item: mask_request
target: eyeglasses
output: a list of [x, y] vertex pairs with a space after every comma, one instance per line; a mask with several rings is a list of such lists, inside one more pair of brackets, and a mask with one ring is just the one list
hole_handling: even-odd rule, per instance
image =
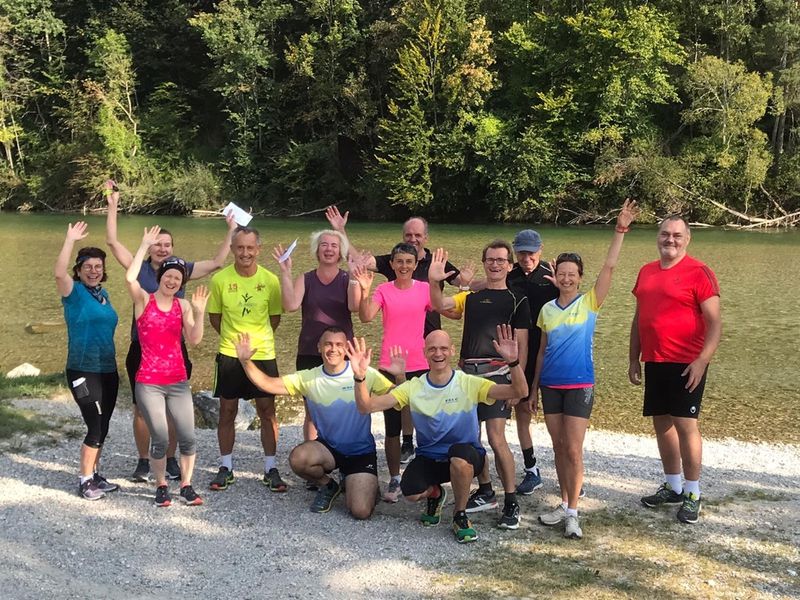
[[484, 262], [488, 264], [494, 264], [501, 265], [505, 264], [509, 262], [509, 258], [486, 258], [485, 257]]
[[573, 262], [577, 263], [582, 264], [582, 260], [580, 256], [576, 253], [562, 253], [557, 256], [556, 263], [565, 262]]

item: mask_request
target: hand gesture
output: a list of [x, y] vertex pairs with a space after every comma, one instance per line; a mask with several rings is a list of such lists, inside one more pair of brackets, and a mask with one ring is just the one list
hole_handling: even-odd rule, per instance
[[209, 296], [209, 292], [207, 287], [203, 285], [199, 285], [194, 291], [191, 298], [191, 304], [196, 313], [201, 314], [205, 311], [206, 306]]
[[[109, 206], [114, 208], [118, 206], [119, 199], [120, 195], [115, 180], [109, 179], [104, 182], [104, 195], [106, 196]], [[105, 190], [112, 190], [109, 195]]]
[[335, 205], [331, 205], [326, 208], [326, 217], [332, 229], [343, 233], [349, 217], [349, 211], [346, 211], [343, 216]]
[[557, 282], [555, 276], [556, 268], [555, 259], [548, 262], [542, 260], [540, 264], [550, 271], [550, 274], [542, 276], [544, 279], [548, 281], [552, 284], [557, 287]]
[[385, 370], [392, 375], [396, 377], [399, 376], [404, 375], [406, 371], [406, 363], [408, 354], [408, 350], [403, 349], [401, 346], [392, 346], [390, 349], [390, 357], [391, 363]]
[[474, 278], [476, 270], [476, 265], [474, 261], [471, 260], [466, 262], [464, 266], [461, 268], [460, 272], [461, 286], [467, 286], [471, 283]]
[[533, 414], [534, 418], [538, 415], [539, 405], [539, 389], [538, 385], [532, 385], [529, 396], [527, 400], [529, 404], [529, 408], [531, 413]]
[[351, 273], [353, 278], [357, 280], [363, 292], [369, 292], [374, 279], [374, 273], [363, 266], [357, 266]]
[[372, 353], [371, 349], [367, 347], [365, 338], [362, 337], [347, 341], [346, 353], [355, 377], [362, 378], [366, 376], [367, 370], [371, 362]]
[[283, 261], [279, 261], [285, 251], [281, 244], [278, 244], [273, 250], [273, 257], [277, 263], [282, 273], [287, 273], [291, 274], [292, 266], [292, 262], [291, 255]]
[[624, 202], [617, 219], [617, 226], [624, 229], [629, 227], [639, 214], [640, 211], [635, 200], [627, 199]]
[[698, 358], [688, 365], [686, 369], [682, 372], [682, 376], [687, 376], [687, 382], [685, 387], [689, 392], [693, 392], [701, 382], [706, 370], [708, 363], [702, 359]]
[[82, 221], [79, 221], [74, 224], [69, 223], [67, 228], [66, 239], [71, 241], [76, 242], [85, 238], [88, 236], [88, 224]]
[[238, 226], [233, 214], [232, 210], [225, 218], [226, 224], [229, 231], [231, 231], [235, 230]]
[[348, 256], [348, 268], [352, 273], [356, 267], [367, 267], [368, 264], [373, 257], [372, 253], [368, 251], [357, 252], [357, 253], [351, 251]]
[[161, 228], [157, 225], [150, 228], [144, 228], [144, 233], [142, 239], [142, 245], [149, 247], [156, 243], [159, 233], [160, 235]]
[[438, 283], [453, 275], [456, 271], [445, 272], [446, 263], [448, 258], [448, 253], [441, 248], [437, 248], [432, 255], [428, 276], [430, 282]]
[[514, 330], [510, 325], [506, 324], [497, 325], [497, 337], [493, 342], [494, 348], [504, 360], [510, 363], [516, 361], [518, 357], [518, 345], [514, 335]]
[[248, 333], [240, 333], [238, 337], [238, 342], [235, 343], [235, 347], [238, 359], [241, 361], [249, 360], [255, 353], [258, 350], [250, 347], [250, 337]]
[[630, 362], [628, 374], [629, 380], [632, 384], [637, 385], [641, 385], [641, 363], [637, 360]]

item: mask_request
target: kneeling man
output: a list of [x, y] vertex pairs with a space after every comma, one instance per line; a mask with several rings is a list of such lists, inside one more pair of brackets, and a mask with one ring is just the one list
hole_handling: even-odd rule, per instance
[[[367, 413], [409, 406], [418, 438], [416, 456], [405, 469], [401, 482], [402, 495], [409, 501], [427, 500], [427, 507], [421, 518], [423, 525], [431, 526], [439, 524], [447, 494], [441, 483], [450, 482], [455, 498], [453, 529], [458, 543], [473, 542], [478, 537], [465, 511], [472, 479], [483, 469], [486, 453], [480, 442], [477, 403], [492, 404], [497, 400], [515, 400], [528, 394], [528, 388], [523, 369], [519, 366], [517, 342], [509, 325], [499, 325], [494, 347], [510, 368], [511, 384], [496, 384], [490, 380], [453, 370], [451, 362], [455, 349], [448, 334], [440, 329], [432, 332], [425, 338], [425, 355], [431, 371], [399, 385], [388, 393], [371, 392], [367, 380], [371, 355], [363, 338], [348, 343], [348, 355], [353, 372], [356, 404], [361, 412]], [[393, 366], [398, 357], [393, 352]]]
[[[352, 516], [357, 519], [368, 519], [373, 512], [378, 488], [376, 447], [371, 431], [371, 418], [359, 412], [356, 406], [353, 391], [355, 375], [345, 355], [347, 340], [345, 333], [339, 327], [330, 327], [322, 333], [318, 346], [323, 362], [322, 366], [281, 377], [272, 377], [262, 372], [250, 359], [256, 349], [251, 348], [248, 334], [241, 334], [235, 350], [249, 379], [259, 388], [270, 394], [306, 397], [311, 418], [318, 432], [318, 439], [300, 444], [294, 448], [289, 457], [290, 466], [297, 475], [317, 485], [319, 489], [311, 508], [311, 512], [328, 512], [334, 500], [345, 487], [329, 475], [335, 468], [346, 478], [345, 502]], [[358, 377], [369, 392], [385, 395], [392, 387], [392, 383], [376, 370], [369, 368], [359, 372]]]

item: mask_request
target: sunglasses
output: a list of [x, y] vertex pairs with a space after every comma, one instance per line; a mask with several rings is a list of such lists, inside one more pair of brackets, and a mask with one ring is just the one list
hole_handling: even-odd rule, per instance
[[578, 264], [582, 264], [582, 260], [580, 256], [576, 253], [572, 253], [566, 252], [568, 253], [562, 253], [558, 255], [556, 261], [557, 263], [566, 262], [573, 262]]

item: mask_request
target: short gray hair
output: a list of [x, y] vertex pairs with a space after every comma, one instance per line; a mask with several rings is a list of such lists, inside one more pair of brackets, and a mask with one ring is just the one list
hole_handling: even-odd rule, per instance
[[312, 256], [316, 259], [318, 259], [318, 251], [321, 237], [324, 235], [334, 236], [338, 238], [340, 247], [340, 260], [347, 258], [349, 250], [349, 243], [347, 237], [341, 232], [329, 229], [327, 230], [322, 230], [312, 233], [310, 237], [310, 248]]
[[232, 242], [235, 237], [240, 233], [247, 234], [254, 234], [256, 237], [256, 241], [257, 245], [261, 246], [261, 241], [260, 234], [257, 229], [247, 226], [237, 226], [231, 238]]

